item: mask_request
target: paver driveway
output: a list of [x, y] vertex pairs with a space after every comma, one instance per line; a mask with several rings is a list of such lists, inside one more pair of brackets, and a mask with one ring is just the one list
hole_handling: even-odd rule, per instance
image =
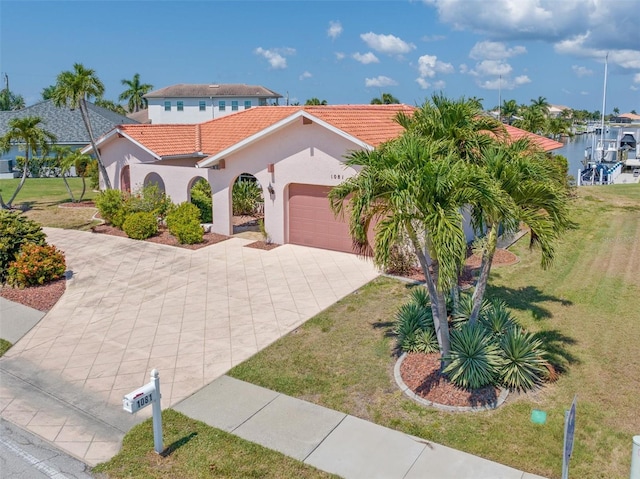
[[150, 407], [131, 417], [121, 410], [121, 396], [149, 381], [149, 371], [156, 367], [160, 372], [163, 409], [169, 407], [226, 372], [230, 368], [297, 327], [309, 318], [377, 276], [377, 272], [371, 263], [345, 253], [287, 245], [268, 251], [244, 247], [250, 240], [235, 238], [195, 251], [72, 230], [45, 229], [49, 242], [66, 252], [68, 269], [74, 273], [61, 300], [41, 321], [0, 360], [0, 407], [3, 417], [57, 444], [62, 448], [91, 464], [106, 460], [117, 452], [123, 432], [150, 414]]

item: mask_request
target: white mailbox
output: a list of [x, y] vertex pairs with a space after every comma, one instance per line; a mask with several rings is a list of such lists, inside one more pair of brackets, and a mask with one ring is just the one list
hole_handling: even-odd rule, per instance
[[143, 408], [152, 404], [156, 400], [158, 400], [155, 386], [153, 382], [147, 384], [124, 396], [122, 401], [124, 410], [130, 413], [134, 413]]

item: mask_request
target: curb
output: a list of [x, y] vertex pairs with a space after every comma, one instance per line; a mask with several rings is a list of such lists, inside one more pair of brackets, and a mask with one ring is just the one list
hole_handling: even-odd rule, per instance
[[403, 353], [394, 366], [394, 377], [397, 384], [403, 393], [411, 399], [423, 405], [436, 408], [443, 411], [452, 412], [476, 412], [496, 409], [504, 403], [508, 396], [509, 391], [506, 389], [502, 389], [496, 403], [479, 406], [452, 406], [436, 403], [423, 398], [414, 393], [404, 382], [400, 373], [400, 367], [407, 354], [408, 353]]

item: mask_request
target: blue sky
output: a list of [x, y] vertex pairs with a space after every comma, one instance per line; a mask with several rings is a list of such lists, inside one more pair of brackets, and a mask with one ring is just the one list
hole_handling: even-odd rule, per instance
[[545, 0], [279, 1], [56, 1], [0, 1], [0, 72], [9, 76], [11, 90], [23, 95], [28, 105], [39, 101], [42, 88], [55, 83], [56, 76], [77, 62], [94, 69], [106, 87], [105, 98], [115, 101], [123, 89], [120, 80], [139, 73], [142, 81], [160, 88], [178, 83], [236, 83], [259, 84], [301, 103], [314, 96], [334, 104], [365, 103], [387, 91], [408, 104], [420, 104], [434, 92], [442, 91], [448, 96], [482, 97], [485, 109], [497, 105], [499, 96], [526, 104], [541, 95], [551, 103], [592, 111], [601, 109], [605, 54], [609, 54], [607, 113], [617, 106], [621, 112], [640, 111], [640, 0]]

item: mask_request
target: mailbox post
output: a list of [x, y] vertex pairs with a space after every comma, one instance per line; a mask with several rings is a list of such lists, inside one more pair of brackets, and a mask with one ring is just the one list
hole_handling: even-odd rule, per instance
[[152, 405], [152, 416], [154, 436], [154, 448], [156, 453], [160, 454], [163, 450], [162, 428], [161, 405], [160, 401], [161, 397], [160, 391], [159, 374], [156, 368], [151, 371], [151, 382], [146, 384], [123, 397], [123, 410], [132, 414], [149, 405]]

